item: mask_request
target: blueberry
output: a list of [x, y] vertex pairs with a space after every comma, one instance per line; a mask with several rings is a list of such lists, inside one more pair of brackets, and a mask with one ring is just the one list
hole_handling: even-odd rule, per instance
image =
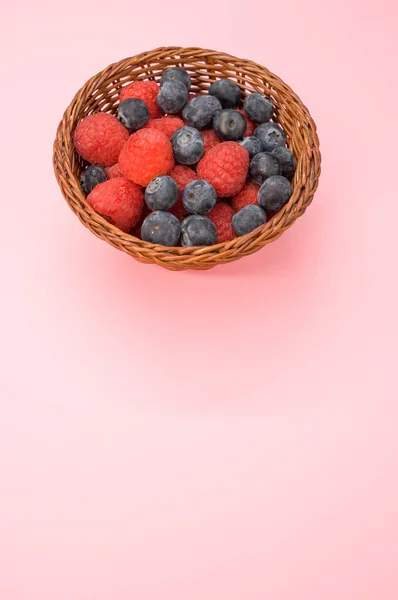
[[181, 240], [182, 246], [186, 247], [199, 246], [209, 246], [217, 243], [217, 231], [213, 222], [207, 217], [200, 215], [191, 215], [184, 219], [181, 225], [181, 231], [182, 235]]
[[141, 229], [141, 236], [144, 241], [150, 242], [156, 244], [161, 244], [167, 246], [176, 246], [179, 240], [181, 231], [179, 220], [175, 216], [168, 212], [164, 211], [156, 211], [148, 215], [143, 222]]
[[175, 80], [176, 81], [166, 81], [157, 96], [157, 103], [159, 107], [164, 113], [171, 114], [176, 114], [180, 112], [187, 102], [188, 96], [188, 91], [185, 85], [179, 81]]
[[254, 134], [260, 141], [262, 145], [264, 151], [271, 152], [275, 148], [284, 146], [286, 143], [286, 135], [282, 128], [276, 123], [272, 122], [268, 122], [260, 125], [256, 128]]
[[150, 117], [147, 105], [141, 100], [137, 98], [128, 98], [119, 105], [117, 112], [118, 120], [127, 128], [137, 130], [146, 125]]
[[260, 152], [253, 157], [250, 163], [249, 171], [251, 179], [258, 184], [262, 184], [267, 178], [271, 176], [280, 174], [280, 163], [277, 157], [271, 154], [266, 152]]
[[225, 109], [217, 113], [213, 120], [213, 127], [216, 134], [222, 141], [236, 141], [242, 139], [246, 130], [247, 124], [245, 117], [236, 110], [229, 109]]
[[184, 121], [190, 126], [198, 129], [202, 129], [208, 126], [212, 122], [213, 118], [218, 112], [222, 110], [221, 103], [216, 97], [207, 95], [208, 96], [199, 96], [194, 98], [184, 107], [182, 115]]
[[215, 206], [217, 199], [217, 195], [213, 186], [207, 181], [199, 179], [189, 182], [183, 190], [182, 199], [185, 209], [190, 213], [197, 214], [204, 214], [209, 212]]
[[101, 166], [97, 165], [89, 165], [82, 174], [80, 179], [83, 192], [87, 195], [99, 184], [105, 182], [107, 178], [105, 171]]
[[252, 93], [245, 98], [244, 105], [244, 109], [247, 115], [254, 121], [258, 123], [262, 123], [267, 122], [271, 119], [273, 112], [273, 106], [271, 102], [260, 93]]
[[235, 232], [239, 236], [244, 235], [252, 231], [266, 222], [266, 215], [263, 209], [256, 205], [251, 204], [244, 207], [233, 216], [232, 221], [232, 226]]
[[272, 154], [276, 156], [280, 162], [281, 166], [281, 174], [285, 177], [290, 180], [293, 176], [296, 168], [296, 160], [291, 150], [285, 147], [277, 147], [272, 150]]
[[237, 84], [227, 79], [220, 79], [215, 82], [210, 86], [209, 90], [209, 94], [218, 98], [223, 108], [234, 108], [239, 106], [241, 101], [242, 94], [241, 90]]
[[179, 67], [172, 67], [165, 70], [162, 74], [160, 81], [160, 85], [163, 86], [166, 82], [171, 81], [178, 81], [184, 84], [188, 91], [190, 90], [191, 86], [191, 80], [190, 76], [187, 71]]
[[195, 128], [184, 126], [179, 129], [171, 136], [170, 140], [172, 144], [175, 160], [181, 164], [186, 165], [191, 165], [197, 163], [202, 157], [204, 153], [204, 142], [201, 133]]
[[289, 181], [284, 177], [279, 175], [275, 175], [268, 178], [262, 185], [258, 193], [258, 201], [260, 206], [264, 209], [270, 211], [279, 211], [288, 201], [292, 194], [292, 187]]
[[179, 194], [179, 189], [177, 183], [169, 176], [158, 176], [151, 180], [145, 190], [145, 201], [149, 208], [160, 211], [170, 209], [177, 201]]
[[262, 152], [262, 147], [261, 143], [258, 138], [254, 136], [250, 136], [248, 137], [244, 137], [242, 141], [237, 142], [249, 152], [250, 159], [251, 158], [252, 158], [257, 154], [261, 152]]

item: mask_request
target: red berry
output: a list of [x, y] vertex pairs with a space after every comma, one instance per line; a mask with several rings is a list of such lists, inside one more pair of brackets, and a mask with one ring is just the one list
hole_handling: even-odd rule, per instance
[[204, 179], [213, 185], [219, 197], [224, 197], [236, 194], [243, 186], [247, 175], [249, 163], [249, 156], [248, 151], [235, 142], [222, 142], [207, 152], [198, 164], [197, 171], [199, 179]]
[[206, 216], [215, 224], [217, 231], [217, 241], [218, 243], [230, 241], [234, 239], [236, 235], [232, 227], [232, 218], [235, 213], [231, 206], [223, 202], [218, 202], [215, 206]]
[[194, 180], [198, 179], [197, 175], [191, 168], [184, 166], [180, 165], [176, 165], [169, 174], [176, 182], [179, 188], [179, 196], [177, 202], [169, 211], [180, 219], [188, 214], [182, 202], [182, 194], [185, 187], [188, 183]]
[[97, 164], [104, 167], [109, 167], [116, 164], [121, 150], [129, 136], [127, 129], [112, 115], [100, 112], [86, 117], [77, 125], [74, 135], [74, 142], [75, 148], [79, 155], [85, 160], [93, 164]]
[[119, 164], [117, 162], [116, 164], [110, 167], [105, 168], [105, 172], [107, 176], [108, 179], [116, 178], [120, 177], [124, 177]]
[[120, 102], [122, 102], [128, 98], [136, 98], [140, 99], [146, 103], [150, 114], [150, 118], [153, 119], [163, 116], [156, 102], [156, 99], [160, 89], [158, 84], [154, 81], [136, 81], [120, 90]]
[[176, 130], [184, 126], [185, 124], [182, 119], [175, 116], [163, 116], [165, 117], [149, 120], [145, 128], [155, 129], [162, 132], [169, 138], [174, 134]]
[[120, 154], [119, 159], [119, 163], [122, 171], [126, 178], [135, 182], [145, 187], [154, 177], [167, 174], [174, 166], [174, 160], [172, 146], [166, 135], [155, 129], [148, 129], [144, 128], [131, 135]]
[[245, 112], [244, 110], [240, 109], [235, 109], [244, 116], [246, 120], [247, 124], [246, 130], [244, 135], [247, 137], [254, 135], [254, 131], [257, 126], [248, 116]]
[[136, 184], [123, 178], [116, 178], [104, 182], [96, 186], [87, 197], [87, 201], [97, 213], [101, 215], [109, 222], [125, 232], [129, 232], [134, 225], [139, 221], [142, 212], [144, 201], [144, 196], [142, 188]]
[[242, 189], [237, 195], [233, 197], [232, 201], [232, 205], [233, 209], [237, 212], [244, 207], [250, 204], [258, 205], [257, 195], [260, 187], [259, 185], [249, 180]]
[[204, 148], [205, 152], [206, 152], [220, 143], [220, 140], [212, 128], [211, 130], [205, 130], [201, 131], [202, 136], [204, 141]]

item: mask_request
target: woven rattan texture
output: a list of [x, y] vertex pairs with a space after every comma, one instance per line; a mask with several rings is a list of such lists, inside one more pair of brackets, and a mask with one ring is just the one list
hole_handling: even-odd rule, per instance
[[[219, 52], [197, 48], [164, 47], [132, 57], [111, 65], [93, 77], [79, 90], [66, 110], [57, 131], [53, 156], [55, 174], [63, 195], [71, 208], [85, 226], [97, 236], [142, 262], [158, 264], [170, 270], [205, 269], [233, 261], [255, 252], [276, 239], [302, 215], [312, 200], [317, 187], [320, 173], [320, 160], [319, 143], [315, 124], [308, 111], [294, 92], [280, 79], [265, 68], [248, 60], [244, 60]], [[202, 248], [169, 248], [148, 243], [122, 232], [92, 210], [87, 203], [79, 182], [83, 164], [73, 149], [73, 132], [79, 122], [89, 114], [100, 111], [115, 113], [121, 87], [139, 79], [154, 79], [158, 81], [164, 69], [173, 65], [181, 66], [191, 73], [193, 92], [206, 91], [212, 82], [223, 77], [232, 78], [247, 93], [258, 91], [270, 97], [275, 107], [274, 119], [281, 124], [288, 137], [288, 145], [296, 157], [297, 167], [293, 182], [293, 194], [288, 204], [263, 226], [249, 234], [237, 238], [232, 241]]]

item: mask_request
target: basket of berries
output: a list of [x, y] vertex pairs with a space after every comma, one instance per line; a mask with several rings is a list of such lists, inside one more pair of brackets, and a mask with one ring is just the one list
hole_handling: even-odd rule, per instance
[[65, 112], [57, 130], [53, 156], [55, 174], [63, 195], [81, 222], [97, 236], [142, 262], [157, 264], [172, 270], [207, 269], [239, 259], [256, 251], [277, 238], [301, 216], [311, 202], [317, 187], [320, 173], [319, 143], [314, 122], [307, 109], [291, 89], [276, 76], [258, 64], [218, 52], [196, 48], [164, 47], [112, 64], [87, 82], [78, 92]]

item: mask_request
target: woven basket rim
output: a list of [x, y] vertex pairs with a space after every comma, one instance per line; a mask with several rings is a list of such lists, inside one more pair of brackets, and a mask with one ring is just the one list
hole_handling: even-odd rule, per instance
[[[268, 234], [275, 239], [301, 215], [311, 201], [317, 187], [320, 173], [320, 160], [319, 142], [315, 124], [308, 110], [291, 88], [266, 68], [252, 61], [212, 50], [190, 47], [168, 46], [145, 52], [113, 63], [89, 79], [77, 92], [65, 111], [57, 129], [53, 152], [53, 164], [56, 177], [62, 192], [69, 205], [81, 220], [93, 233], [132, 255], [145, 251], [144, 262], [157, 262], [167, 267], [176, 261], [174, 268], [179, 269], [178, 261], [184, 260], [180, 268], [206, 268], [206, 261], [217, 264], [217, 256], [222, 263], [237, 259], [244, 255], [252, 253], [270, 241], [266, 239]], [[235, 238], [231, 241], [204, 247], [167, 247], [146, 242], [120, 230], [94, 211], [88, 203], [80, 186], [79, 176], [74, 172], [70, 157], [73, 152], [73, 130], [82, 117], [77, 115], [87, 104], [97, 90], [101, 91], [101, 82], [113, 81], [112, 73], [121, 75], [130, 66], [130, 72], [141, 65], [169, 62], [173, 64], [189, 64], [201, 60], [201, 75], [206, 67], [202, 61], [213, 61], [207, 64], [207, 74], [213, 64], [218, 62], [234, 66], [239, 72], [243, 72], [246, 80], [252, 76], [256, 82], [264, 80], [264, 85], [271, 86], [264, 93], [270, 91], [277, 96], [274, 91], [279, 84], [288, 101], [294, 102], [305, 119], [309, 142], [298, 156], [294, 151], [297, 163], [296, 172], [293, 181], [293, 193], [288, 203], [263, 225], [252, 232]], [[308, 171], [306, 167], [308, 161], [313, 163], [313, 180], [300, 212], [295, 209], [308, 183], [308, 175], [300, 180], [301, 170]], [[119, 85], [131, 83], [135, 78], [125, 81], [118, 81]], [[243, 79], [236, 81], [244, 91]], [[251, 244], [258, 242], [258, 248], [250, 248]], [[156, 260], [156, 254], [161, 255], [161, 261]], [[128, 244], [127, 248], [119, 245], [121, 243]], [[134, 256], [140, 260], [141, 256]]]

